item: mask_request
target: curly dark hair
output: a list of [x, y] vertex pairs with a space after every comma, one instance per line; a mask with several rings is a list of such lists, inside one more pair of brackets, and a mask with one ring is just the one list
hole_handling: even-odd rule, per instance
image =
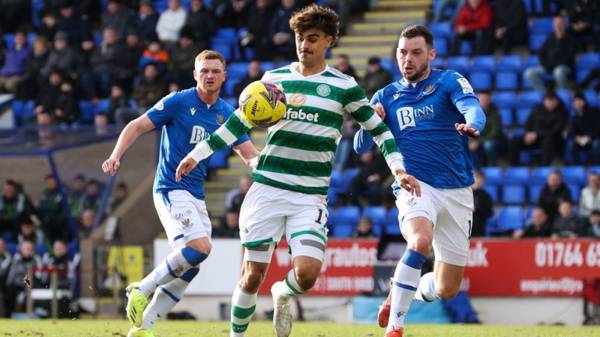
[[314, 4], [302, 8], [301, 10], [295, 12], [290, 19], [289, 24], [290, 28], [297, 33], [302, 33], [307, 30], [315, 28], [322, 31], [327, 35], [332, 36], [335, 42], [337, 40], [339, 32], [339, 19], [337, 14], [332, 9]]

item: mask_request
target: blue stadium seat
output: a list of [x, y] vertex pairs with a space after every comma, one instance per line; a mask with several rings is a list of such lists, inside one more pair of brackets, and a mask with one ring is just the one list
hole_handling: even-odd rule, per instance
[[533, 88], [530, 82], [526, 76], [524, 71], [521, 75], [521, 88], [524, 90], [529, 90], [533, 89]]
[[513, 123], [513, 113], [512, 109], [506, 108], [500, 108], [499, 111], [502, 120], [502, 124], [504, 127], [508, 127], [512, 125]]
[[400, 227], [399, 227], [398, 223], [387, 223], [384, 228], [385, 233], [389, 235], [401, 235]]
[[489, 166], [491, 167], [485, 167], [481, 168], [482, 171], [485, 177], [486, 185], [501, 185], [503, 181], [503, 175], [502, 168], [497, 166], [493, 167]]
[[496, 60], [495, 56], [489, 55], [483, 55], [479, 56], [474, 56], [473, 61], [471, 68], [475, 71], [485, 71], [490, 73], [496, 71]]
[[557, 89], [556, 92], [557, 96], [560, 98], [567, 108], [568, 111], [570, 106], [571, 107], [572, 100], [571, 95], [568, 89]]
[[506, 185], [502, 187], [502, 198], [504, 204], [523, 204], [527, 201], [526, 194], [525, 185]]
[[523, 68], [522, 60], [520, 56], [516, 55], [506, 55], [499, 58], [497, 63], [496, 68], [497, 69], [504, 71], [511, 71], [520, 72]]
[[544, 186], [543, 184], [533, 184], [529, 186], [529, 199], [530, 203], [534, 204], [535, 202], [536, 204], [539, 199], [539, 197], [540, 193]]
[[538, 55], [531, 55], [527, 57], [525, 61], [525, 68], [527, 67], [531, 67], [540, 65], [540, 61]]
[[552, 23], [553, 18], [551, 17], [535, 17], [530, 20], [532, 21], [531, 22], [529, 32], [533, 34], [537, 34], [536, 33], [540, 34], [547, 35], [553, 32]]
[[356, 226], [353, 226], [349, 224], [335, 224], [331, 226], [332, 233], [331, 235], [335, 238], [347, 238], [351, 237], [353, 233]]
[[232, 46], [227, 42], [220, 40], [215, 40], [213, 37], [212, 42], [212, 49], [222, 54], [224, 58], [228, 61], [232, 59]]
[[376, 235], [380, 236], [384, 227], [386, 224], [387, 212], [385, 208], [380, 206], [372, 206], [364, 209], [362, 215], [368, 217], [372, 220], [373, 224], [373, 230]]
[[592, 106], [599, 107], [600, 105], [600, 98], [597, 93], [593, 90], [589, 89], [591, 90], [588, 90], [584, 91], [584, 95], [588, 103]]
[[235, 108], [239, 107], [238, 106], [238, 99], [235, 97], [226, 97], [224, 100], [228, 103]]
[[544, 166], [542, 167], [536, 167], [531, 170], [531, 173], [529, 181], [530, 184], [539, 184], [544, 185], [546, 182], [547, 177], [550, 173], [555, 171], [557, 169], [551, 166]]
[[523, 91], [519, 96], [519, 107], [522, 108], [530, 108], [538, 104], [542, 103], [543, 97], [542, 93], [538, 91]]
[[581, 69], [583, 70], [577, 69], [575, 75], [575, 79], [577, 83], [582, 82], [588, 75], [590, 71], [591, 70], [585, 69]]
[[26, 124], [29, 120], [33, 118], [34, 113], [33, 112], [36, 103], [32, 100], [25, 101], [15, 100], [12, 103], [12, 108], [13, 112], [14, 122], [16, 126], [22, 126]]
[[517, 102], [517, 97], [515, 93], [516, 92], [495, 92], [492, 98], [492, 100], [498, 107], [499, 108], [507, 108], [511, 109], [515, 107]]
[[209, 164], [209, 168], [217, 169], [220, 168], [227, 168], [228, 166], [228, 159], [231, 152], [231, 147], [227, 147], [222, 149], [215, 152], [210, 158]]
[[517, 72], [511, 71], [500, 71], [495, 74], [495, 88], [498, 90], [513, 90], [513, 91], [518, 89], [518, 77]]
[[470, 82], [472, 86], [476, 91], [483, 90], [491, 90], [492, 86], [492, 77], [490, 73], [489, 72], [481, 71], [477, 71], [475, 72], [471, 72], [468, 77]]
[[240, 81], [240, 79], [238, 78], [233, 78], [229, 77], [224, 83], [224, 95], [227, 96], [232, 96], [235, 94], [233, 93], [235, 85], [237, 85]]
[[564, 182], [568, 184], [573, 184], [577, 185], [582, 186], [586, 185], [587, 180], [586, 171], [583, 166], [567, 166], [562, 168], [561, 173]]
[[84, 124], [92, 123], [94, 119], [94, 105], [92, 101], [83, 100], [79, 102], [80, 114], [79, 121]]
[[42, 256], [46, 253], [48, 252], [47, 247], [44, 243], [39, 243], [35, 245], [35, 251], [38, 255]]
[[572, 202], [575, 204], [578, 204], [580, 197], [581, 193], [581, 189], [580, 185], [576, 184], [567, 184], [567, 186], [569, 189], [571, 193]]
[[239, 79], [243, 78], [246, 74], [248, 69], [248, 62], [235, 62], [228, 64], [227, 69], [228, 80], [229, 80], [233, 77], [234, 78]]
[[331, 176], [329, 188], [329, 191], [333, 191], [335, 193], [339, 193], [336, 191], [341, 191], [343, 188], [343, 175], [341, 171], [337, 170], [333, 170]]
[[463, 55], [472, 55], [474, 47], [473, 42], [467, 40], [463, 40], [460, 46], [460, 54]]
[[444, 57], [448, 55], [448, 46], [447, 39], [444, 37], [437, 36], [434, 40], [434, 47], [437, 53], [438, 58], [439, 57]]
[[511, 185], [521, 184], [525, 184], [530, 180], [530, 175], [529, 168], [525, 167], [508, 167], [504, 173], [504, 184]]
[[334, 237], [346, 237], [351, 236], [354, 229], [358, 223], [360, 218], [360, 208], [353, 206], [343, 206], [345, 207], [340, 207], [333, 211], [333, 215], [330, 214], [328, 221], [330, 224], [330, 228], [332, 228]]
[[345, 191], [347, 191], [352, 180], [359, 172], [359, 169], [357, 168], [353, 168], [351, 169], [347, 169], [343, 171], [343, 179], [346, 189]]
[[454, 32], [453, 28], [451, 23], [447, 22], [440, 22], [438, 23], [433, 23], [429, 25], [429, 27], [431, 31], [434, 36], [439, 37], [449, 38], [453, 36]]
[[591, 53], [586, 53], [580, 54], [579, 58], [577, 60], [576, 65], [576, 69], [579, 70], [589, 70], [600, 67], [600, 53], [595, 53], [589, 52]]
[[527, 119], [531, 113], [531, 108], [520, 108], [516, 110], [516, 115], [515, 122], [517, 125], [524, 126], [527, 120]]
[[600, 175], [600, 166], [591, 166], [588, 170], [587, 174], [595, 173]]
[[497, 203], [499, 200], [499, 191], [498, 186], [486, 184], [481, 187], [489, 194], [492, 199], [493, 203]]
[[236, 32], [235, 28], [219, 28], [213, 37], [214, 38], [224, 39], [229, 40], [234, 42], [237, 41]]
[[7, 33], [2, 35], [6, 44], [6, 47], [9, 49], [14, 47], [15, 34], [13, 33]]
[[446, 61], [446, 68], [449, 69], [457, 71], [461, 73], [464, 73], [468, 71], [470, 66], [470, 61], [468, 57], [466, 56], [451, 56], [453, 57], [448, 57]]
[[522, 207], [518, 206], [506, 206], [501, 208], [498, 214], [497, 221], [497, 231], [507, 231], [511, 230], [520, 229], [524, 227], [524, 213]]
[[6, 247], [8, 252], [14, 255], [17, 252], [18, 246], [16, 243], [10, 242], [5, 242]]
[[441, 58], [435, 58], [431, 64], [433, 68], [437, 68], [444, 69], [445, 67], [445, 63], [444, 59], [440, 57]]
[[529, 47], [530, 51], [535, 52], [539, 51], [546, 40], [547, 38], [547, 34], [534, 33], [529, 35]]

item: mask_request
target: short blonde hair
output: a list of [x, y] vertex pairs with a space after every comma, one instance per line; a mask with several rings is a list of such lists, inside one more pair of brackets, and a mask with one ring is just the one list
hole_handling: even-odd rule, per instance
[[216, 51], [212, 50], [204, 50], [197, 55], [195, 59], [195, 63], [202, 62], [200, 61], [207, 60], [214, 60], [214, 59], [218, 60], [222, 63], [224, 68], [226, 68], [226, 61], [223, 55], [220, 53]]

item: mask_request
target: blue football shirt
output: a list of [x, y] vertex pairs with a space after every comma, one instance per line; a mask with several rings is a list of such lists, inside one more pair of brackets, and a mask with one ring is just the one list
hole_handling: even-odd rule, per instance
[[[194, 148], [197, 143], [206, 138], [215, 131], [227, 120], [234, 110], [232, 106], [220, 98], [213, 105], [209, 106], [201, 100], [195, 87], [166, 95], [146, 112], [148, 116], [156, 128], [162, 128], [158, 166], [153, 189], [157, 192], [161, 192], [179, 189], [186, 190], [199, 199], [204, 200], [204, 182], [207, 172], [210, 157], [198, 163], [198, 166], [179, 182], [174, 181], [176, 169], [182, 159]], [[236, 141], [234, 145], [240, 144], [248, 140], [248, 136], [244, 135]]]
[[[468, 123], [480, 132], [485, 124], [485, 116], [469, 82], [456, 71], [433, 69], [428, 78], [415, 84], [410, 83], [404, 79], [390, 84], [376, 92], [371, 100], [371, 104], [381, 103], [386, 111], [385, 122], [393, 134], [403, 158], [406, 171], [420, 180], [436, 188], [460, 188], [469, 186], [474, 182], [472, 161], [468, 146], [468, 136], [459, 134], [455, 128], [455, 123]], [[360, 153], [371, 148], [372, 140], [361, 128], [355, 137], [355, 150]], [[400, 188], [396, 182], [393, 187]]]

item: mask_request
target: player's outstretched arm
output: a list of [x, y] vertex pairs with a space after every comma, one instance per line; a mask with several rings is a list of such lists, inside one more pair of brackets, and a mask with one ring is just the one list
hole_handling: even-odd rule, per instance
[[455, 126], [456, 130], [461, 134], [465, 134], [469, 135], [473, 137], [478, 137], [485, 126], [486, 121], [486, 117], [480, 105], [478, 100], [474, 97], [466, 97], [457, 101], [456, 104], [457, 109], [462, 113], [465, 118], [465, 123], [456, 123]]
[[233, 147], [233, 149], [242, 159], [249, 166], [254, 169], [257, 166], [260, 153], [256, 148], [250, 139], [238, 145]]
[[251, 126], [247, 124], [240, 117], [237, 109], [227, 120], [224, 124], [206, 139], [198, 143], [179, 164], [176, 173], [176, 181], [181, 181], [182, 178], [190, 173], [192, 169], [194, 169], [201, 160], [205, 159], [211, 155], [216, 151], [227, 146], [231, 145], [250, 130]]
[[155, 128], [155, 126], [147, 115], [146, 113], [127, 124], [125, 128], [123, 129], [113, 150], [109, 158], [104, 161], [102, 165], [102, 169], [104, 173], [109, 173], [111, 176], [115, 176], [120, 166], [120, 159], [126, 151], [135, 141], [138, 137]]

